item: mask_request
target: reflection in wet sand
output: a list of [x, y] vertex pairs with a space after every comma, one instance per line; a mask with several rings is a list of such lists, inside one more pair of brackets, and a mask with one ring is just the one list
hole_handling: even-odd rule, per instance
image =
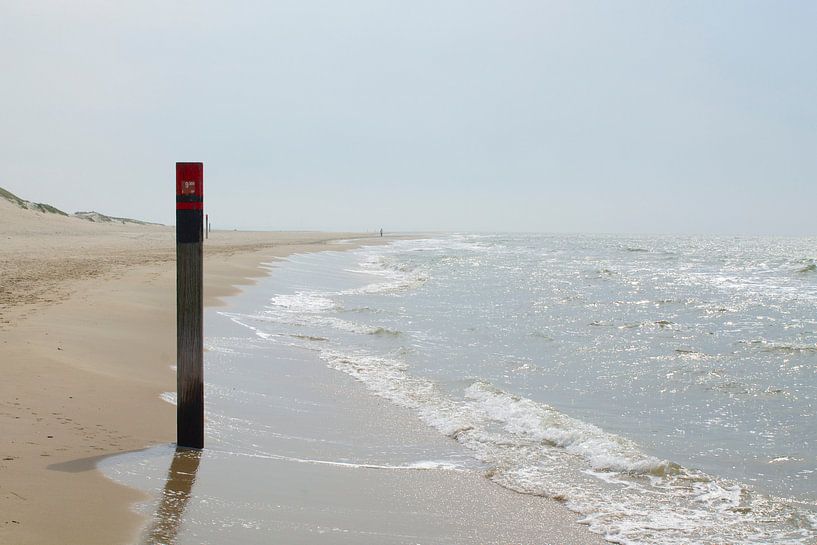
[[181, 524], [183, 514], [191, 495], [191, 491], [195, 480], [201, 457], [201, 450], [177, 447], [168, 473], [167, 480], [158, 507], [144, 541], [145, 545], [169, 545], [175, 543]]

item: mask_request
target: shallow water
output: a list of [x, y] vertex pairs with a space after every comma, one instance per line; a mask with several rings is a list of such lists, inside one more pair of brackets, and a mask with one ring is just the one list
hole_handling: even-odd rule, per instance
[[[274, 274], [257, 286], [241, 307], [218, 312], [217, 320], [232, 323], [232, 334], [208, 335], [207, 367], [220, 369], [209, 383], [208, 435], [250, 454], [271, 452], [259, 437], [273, 431], [295, 437], [308, 428], [315, 458], [400, 466], [428, 463], [458, 470], [478, 471], [511, 490], [560, 498], [597, 532], [618, 543], [671, 544], [759, 543], [817, 543], [817, 266], [817, 240], [790, 238], [455, 235], [341, 252], [298, 255], [276, 265]], [[322, 399], [311, 394], [259, 401], [244, 392], [248, 378], [239, 354], [267, 347], [316, 353], [330, 370], [340, 371], [365, 385], [369, 392], [410, 410], [420, 421], [401, 424], [423, 430], [428, 425], [457, 442], [395, 441], [348, 440], [349, 427], [321, 427], [320, 411], [304, 410], [309, 420], [266, 421], [264, 405], [273, 403], [297, 413], [299, 401]], [[257, 362], [250, 376], [256, 381], [273, 380], [270, 369]], [[278, 454], [304, 456], [304, 445]]]

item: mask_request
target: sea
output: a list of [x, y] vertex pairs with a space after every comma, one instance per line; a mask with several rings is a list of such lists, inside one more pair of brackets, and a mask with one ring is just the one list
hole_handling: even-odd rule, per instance
[[[282, 405], [282, 397], [265, 391], [265, 384], [282, 380], [309, 382], [308, 373], [293, 363], [283, 379], [276, 358], [283, 354], [305, 353], [331, 373], [349, 378], [359, 395], [379, 398], [413, 415], [403, 426], [415, 426], [439, 435], [445, 448], [346, 440], [317, 416], [312, 423], [310, 461], [378, 467], [423, 467], [475, 472], [499, 486], [520, 494], [554, 498], [578, 515], [580, 522], [612, 543], [658, 545], [746, 544], [817, 544], [817, 239], [780, 237], [481, 234], [464, 233], [401, 240], [349, 250], [300, 254], [269, 264], [271, 272], [238, 305], [208, 310], [208, 323], [220, 322], [218, 334], [207, 334], [208, 438], [222, 448], [224, 463], [243, 455], [262, 465], [267, 459], [303, 459], [303, 452], [273, 451], [265, 437], [301, 436], [290, 418], [270, 422], [269, 411]], [[115, 478], [132, 485], [165, 473], [167, 457], [138, 454], [105, 469]], [[287, 410], [310, 413], [310, 405], [295, 395], [287, 400]], [[241, 369], [242, 356], [255, 350], [253, 369]], [[221, 506], [227, 501], [212, 494], [210, 503]]]

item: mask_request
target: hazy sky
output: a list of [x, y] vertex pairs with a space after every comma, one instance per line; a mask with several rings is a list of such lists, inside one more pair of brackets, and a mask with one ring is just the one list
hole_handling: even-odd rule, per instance
[[800, 1], [479, 1], [171, 1], [1, 0], [0, 13], [0, 185], [28, 199], [48, 202], [69, 211], [89, 210], [174, 223], [174, 161], [205, 162], [205, 199], [215, 227], [353, 230], [429, 230], [741, 233], [817, 234], [817, 1]]

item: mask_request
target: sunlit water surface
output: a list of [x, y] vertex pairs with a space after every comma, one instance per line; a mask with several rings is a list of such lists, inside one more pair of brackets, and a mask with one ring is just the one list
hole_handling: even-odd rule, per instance
[[[298, 255], [279, 263], [244, 308], [218, 312], [246, 335], [209, 338], [211, 354], [229, 368], [249, 346], [306, 350], [319, 356], [328, 368], [350, 375], [370, 393], [413, 411], [419, 427], [429, 426], [450, 439], [455, 449], [413, 446], [346, 451], [341, 437], [325, 437], [324, 447], [345, 459], [376, 464], [446, 464], [478, 472], [514, 491], [560, 498], [597, 532], [618, 543], [662, 544], [817, 543], [817, 246], [816, 239], [792, 238], [564, 236], [527, 235], [453, 235], [338, 252]], [[229, 404], [253, 402], [228, 395], [242, 380], [263, 382], [263, 375], [218, 375], [207, 396], [216, 403], [210, 434], [229, 434], [249, 454], [260, 448], [256, 439], [279, 428], [265, 420], [263, 402], [253, 411], [238, 408], [242, 421], [229, 421]]]

